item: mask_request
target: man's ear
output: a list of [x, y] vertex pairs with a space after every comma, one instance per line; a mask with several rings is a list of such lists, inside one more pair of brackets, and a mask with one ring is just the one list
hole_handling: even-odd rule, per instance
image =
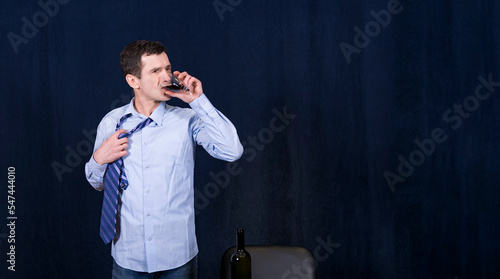
[[131, 74], [127, 74], [126, 77], [125, 77], [128, 84], [128, 85], [134, 89], [139, 89], [140, 87], [140, 85], [139, 78]]

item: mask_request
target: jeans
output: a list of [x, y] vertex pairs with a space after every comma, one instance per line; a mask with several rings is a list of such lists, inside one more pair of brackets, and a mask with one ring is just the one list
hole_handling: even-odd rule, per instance
[[197, 255], [193, 259], [184, 265], [174, 269], [170, 270], [156, 272], [152, 273], [142, 272], [138, 272], [126, 269], [121, 267], [113, 260], [112, 279], [197, 279]]

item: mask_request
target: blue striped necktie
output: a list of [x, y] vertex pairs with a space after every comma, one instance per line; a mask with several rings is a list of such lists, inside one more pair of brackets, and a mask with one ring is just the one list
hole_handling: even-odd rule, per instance
[[[105, 244], [109, 243], [115, 236], [116, 232], [117, 199], [118, 201], [119, 186], [125, 190], [128, 186], [128, 181], [123, 170], [123, 158], [121, 157], [115, 161], [108, 164], [104, 180], [104, 185], [105, 185], [103, 202], [100, 225], [100, 235]], [[132, 130], [126, 133], [122, 133], [118, 138], [128, 137], [135, 132], [140, 130], [148, 125], [153, 121], [150, 117], [142, 122]], [[116, 130], [120, 129], [125, 120], [133, 114], [128, 114], [123, 116], [120, 120], [116, 127]]]

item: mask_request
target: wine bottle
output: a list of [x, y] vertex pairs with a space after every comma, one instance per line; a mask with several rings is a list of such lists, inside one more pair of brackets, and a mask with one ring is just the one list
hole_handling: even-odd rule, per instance
[[231, 279], [251, 279], [251, 257], [249, 253], [245, 249], [244, 234], [244, 230], [240, 227], [237, 231], [237, 240], [236, 251], [232, 254], [231, 259]]

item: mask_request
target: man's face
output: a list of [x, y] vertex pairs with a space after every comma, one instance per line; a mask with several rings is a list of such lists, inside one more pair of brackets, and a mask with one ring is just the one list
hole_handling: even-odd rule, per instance
[[149, 55], [144, 54], [141, 59], [142, 66], [141, 75], [139, 82], [140, 86], [137, 93], [139, 93], [148, 100], [157, 101], [167, 101], [172, 98], [164, 92], [168, 91], [163, 87], [170, 85], [172, 73], [171, 70], [171, 66], [167, 54], [164, 52], [158, 55], [156, 54]]

